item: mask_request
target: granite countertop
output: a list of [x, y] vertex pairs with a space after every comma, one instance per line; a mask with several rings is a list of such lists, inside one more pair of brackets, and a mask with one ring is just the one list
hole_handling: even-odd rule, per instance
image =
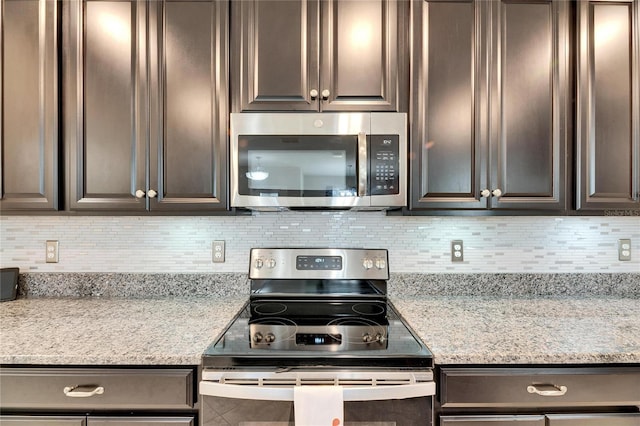
[[[448, 296], [392, 296], [394, 305], [433, 352], [436, 364], [552, 364], [621, 363], [640, 363], [640, 301], [636, 298], [614, 297], [526, 297]], [[199, 297], [138, 299], [90, 297], [80, 298], [59, 298], [41, 297], [21, 299], [0, 304], [0, 364], [118, 365], [198, 365], [202, 353], [238, 311], [246, 300], [246, 296], [220, 297]]]
[[217, 297], [180, 297], [145, 299], [109, 298], [30, 298], [0, 303], [0, 364], [120, 365], [199, 365], [202, 353], [246, 302], [246, 297], [221, 298]]

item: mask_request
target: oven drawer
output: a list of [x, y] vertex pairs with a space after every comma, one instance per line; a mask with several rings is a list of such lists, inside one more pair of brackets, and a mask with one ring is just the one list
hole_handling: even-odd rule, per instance
[[186, 368], [131, 369], [101, 368], [84, 369], [80, 368], [2, 368], [0, 372], [0, 381], [2, 385], [0, 396], [0, 407], [4, 409], [148, 409], [192, 409], [194, 402], [194, 373], [192, 369]]
[[640, 404], [640, 368], [630, 367], [594, 368], [451, 368], [441, 368], [441, 404], [443, 408], [464, 407], [518, 407], [617, 406], [632, 406]]

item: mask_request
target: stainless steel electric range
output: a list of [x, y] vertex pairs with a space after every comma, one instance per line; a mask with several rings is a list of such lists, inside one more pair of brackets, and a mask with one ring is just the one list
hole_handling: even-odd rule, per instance
[[250, 293], [248, 302], [203, 355], [203, 376], [200, 386], [203, 425], [293, 425], [295, 420], [294, 399], [295, 388], [301, 386], [338, 386], [344, 401], [344, 425], [430, 425], [432, 420], [432, 397], [435, 393], [432, 354], [400, 316], [387, 298], [387, 282], [390, 276], [387, 250], [369, 249], [258, 248], [250, 250]]

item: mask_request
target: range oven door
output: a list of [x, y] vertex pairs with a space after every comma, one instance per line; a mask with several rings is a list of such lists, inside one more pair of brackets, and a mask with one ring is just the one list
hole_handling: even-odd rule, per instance
[[[405, 204], [404, 188], [400, 188], [404, 155], [399, 152], [401, 145], [406, 142], [404, 125], [406, 118], [404, 114], [379, 115], [374, 124], [371, 113], [236, 113], [231, 116], [231, 207], [245, 207], [260, 210], [284, 208], [324, 207], [331, 208], [366, 208], [382, 204], [387, 207]], [[373, 128], [381, 128], [373, 133]]]
[[202, 426], [295, 426], [293, 386], [305, 386], [338, 385], [343, 387], [344, 413], [344, 426], [432, 426], [432, 410], [435, 385], [431, 371], [405, 372], [364, 371], [360, 372], [285, 372], [281, 373], [248, 371], [204, 371], [200, 385]]

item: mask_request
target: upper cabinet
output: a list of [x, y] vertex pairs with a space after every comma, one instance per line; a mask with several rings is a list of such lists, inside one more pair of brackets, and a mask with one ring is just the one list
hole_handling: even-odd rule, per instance
[[226, 53], [227, 7], [224, 1], [118, 1], [86, 0], [66, 2], [64, 21], [66, 31], [64, 35], [65, 138], [68, 157], [69, 208], [73, 210], [197, 210], [226, 209], [227, 70]]
[[232, 56], [231, 71], [232, 111], [286, 110], [333, 111], [405, 111], [408, 91], [408, 27], [407, 22], [409, 2], [392, 0], [365, 0], [361, 1], [335, 0], [265, 1], [232, 1], [231, 46]]
[[58, 26], [59, 2], [49, 1], [1, 0], [0, 5], [0, 41], [2, 54], [0, 68], [0, 91], [2, 95], [0, 107], [1, 120], [0, 139], [0, 207], [1, 211], [24, 210], [55, 210], [59, 208], [59, 190], [58, 91]]
[[585, 1], [578, 2], [577, 19], [578, 24], [577, 99], [577, 145], [576, 150], [577, 174], [576, 209], [585, 211], [596, 210], [640, 209], [640, 0]]
[[566, 207], [568, 120], [570, 116], [570, 22], [569, 3], [563, 0], [489, 1], [426, 1], [415, 2], [412, 14], [413, 33], [411, 179], [410, 208], [415, 209], [514, 209], [563, 211]]

